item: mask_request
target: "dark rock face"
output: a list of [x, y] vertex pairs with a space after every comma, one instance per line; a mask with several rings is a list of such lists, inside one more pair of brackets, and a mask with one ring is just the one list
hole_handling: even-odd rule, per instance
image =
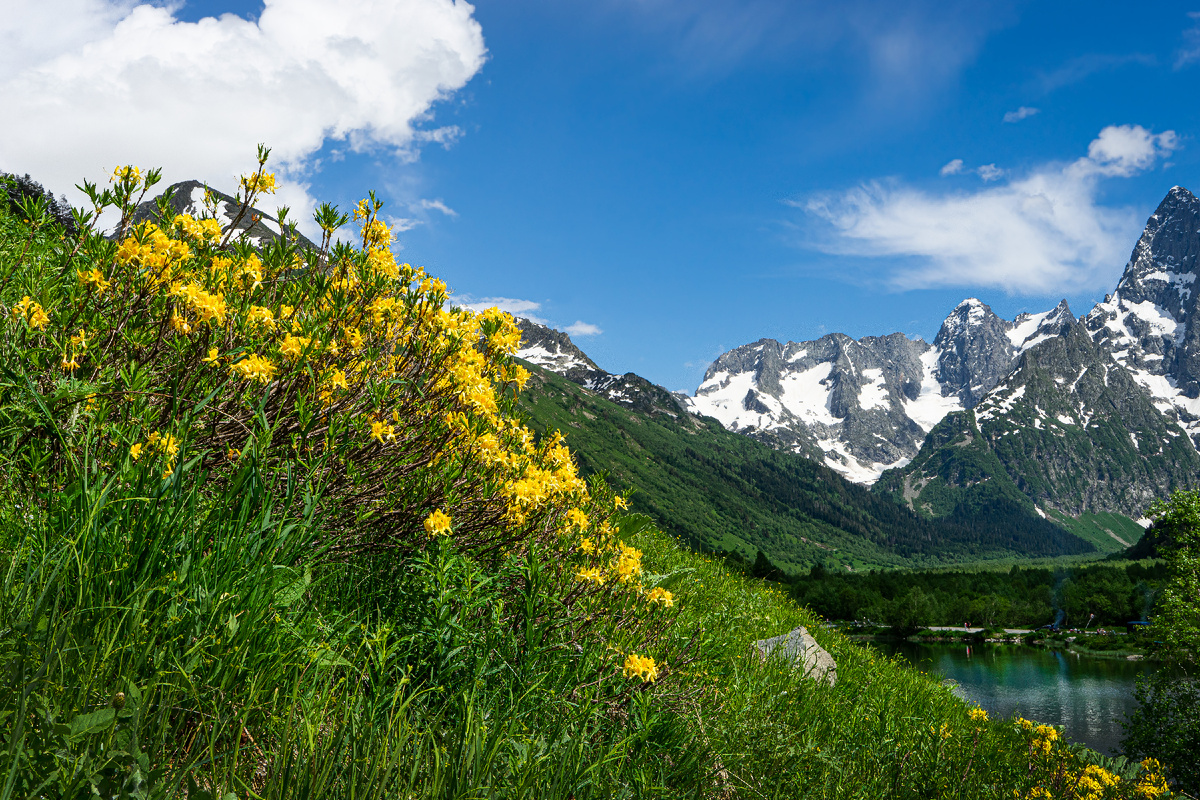
[[524, 318], [516, 318], [523, 337], [517, 356], [531, 363], [556, 373], [628, 409], [652, 415], [663, 414], [674, 417], [688, 417], [687, 412], [682, 400], [667, 390], [633, 373], [617, 375], [604, 371], [574, 344], [567, 334]]
[[972, 298], [959, 304], [945, 321], [934, 340], [933, 347], [939, 351], [938, 368], [944, 390], [957, 395], [965, 408], [972, 408], [1011, 369], [1015, 348], [1008, 335], [1015, 325], [998, 317], [989, 306]]
[[[1115, 291], [1079, 321], [1064, 302], [1048, 312], [1003, 320], [977, 299], [964, 300], [946, 319], [932, 345], [907, 341], [885, 348], [887, 337], [854, 341], [835, 333], [814, 342], [782, 345], [767, 339], [729, 352], [713, 363], [692, 403], [693, 411], [712, 415], [729, 427], [798, 451], [810, 431], [830, 467], [842, 458], [876, 469], [894, 464], [876, 486], [916, 510], [940, 517], [963, 505], [999, 502], [1064, 512], [1115, 511], [1139, 517], [1153, 499], [1200, 483], [1200, 330], [1196, 281], [1200, 268], [1200, 201], [1184, 188], [1174, 187], [1151, 217]], [[873, 369], [878, 370], [882, 399], [865, 403]], [[870, 481], [870, 471], [840, 467], [849, 478]]]
[[[280, 226], [276, 218], [256, 208], [248, 209], [241, 220], [237, 220], [239, 205], [232, 196], [206, 186], [198, 181], [191, 180], [173, 184], [165, 189], [160, 196], [166, 196], [169, 204], [176, 214], [189, 214], [197, 219], [210, 214], [205, 205], [205, 191], [209, 192], [216, 200], [215, 216], [226, 230], [237, 221], [234, 236], [236, 240], [244, 231], [246, 241], [256, 247], [265, 247], [281, 237]], [[157, 199], [144, 201], [136, 210], [133, 217], [134, 222], [157, 219]], [[316, 249], [316, 245], [301, 234], [295, 233], [295, 242], [305, 248]]]
[[855, 340], [841, 334], [831, 334], [814, 341], [781, 343], [767, 338], [725, 353], [711, 366], [690, 404], [693, 413], [715, 417], [726, 426], [779, 447], [806, 454], [861, 482], [869, 482], [883, 465], [890, 465], [914, 453], [926, 431], [907, 414], [905, 404], [915, 402], [931, 378], [922, 357], [930, 345], [898, 334]]
[[1182, 425], [1196, 443], [1200, 444], [1200, 333], [1197, 309], [1200, 303], [1196, 280], [1200, 265], [1200, 201], [1185, 188], [1173, 187], [1150, 218], [1114, 292], [1093, 308], [1084, 321], [1095, 342], [1130, 371], [1136, 380], [1150, 391], [1159, 410]]

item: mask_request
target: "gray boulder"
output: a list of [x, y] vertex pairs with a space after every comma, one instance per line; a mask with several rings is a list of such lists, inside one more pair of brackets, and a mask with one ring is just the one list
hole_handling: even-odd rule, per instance
[[756, 641], [753, 646], [760, 659], [765, 660], [778, 650], [781, 657], [800, 667], [805, 675], [817, 681], [824, 681], [832, 687], [837, 682], [836, 663], [832, 656], [815, 641], [805, 627], [801, 626], [786, 634], [768, 639]]

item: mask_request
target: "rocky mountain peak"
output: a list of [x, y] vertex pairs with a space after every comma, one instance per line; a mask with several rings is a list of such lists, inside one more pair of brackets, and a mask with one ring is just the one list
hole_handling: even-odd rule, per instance
[[632, 372], [621, 375], [609, 373], [602, 369], [575, 345], [568, 334], [525, 318], [517, 318], [516, 322], [523, 335], [516, 356], [555, 373], [625, 408], [652, 415], [660, 415], [691, 420], [691, 415], [687, 413], [686, 400]]
[[1180, 422], [1195, 442], [1200, 445], [1200, 325], [1196, 324], [1200, 299], [1195, 287], [1200, 265], [1200, 199], [1183, 187], [1176, 186], [1170, 191], [1149, 219], [1114, 292], [1090, 311], [1084, 321], [1095, 342], [1132, 373], [1136, 381], [1149, 390], [1161, 412]]
[[[225, 230], [236, 222], [236, 230], [244, 233], [246, 241], [255, 247], [266, 246], [281, 236], [279, 221], [275, 217], [257, 208], [250, 208], [239, 221], [237, 217], [240, 206], [234, 197], [195, 180], [176, 182], [167, 187], [158, 197], [165, 196], [176, 214], [188, 214], [198, 219], [210, 213], [204, 197], [208, 192], [215, 201], [215, 216]], [[136, 209], [133, 218], [135, 222], [158, 219], [157, 198], [142, 202]], [[295, 240], [301, 247], [315, 249], [316, 245], [301, 234], [295, 233]]]
[[1008, 335], [1013, 325], [997, 316], [989, 306], [976, 298], [968, 298], [960, 303], [944, 321], [933, 343], [935, 349], [939, 350], [938, 371], [944, 394], [957, 396], [965, 408], [971, 408], [1000, 380], [1010, 367], [1014, 349]]

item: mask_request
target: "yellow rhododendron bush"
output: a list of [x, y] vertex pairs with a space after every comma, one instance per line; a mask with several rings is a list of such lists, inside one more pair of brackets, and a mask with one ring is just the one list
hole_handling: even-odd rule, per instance
[[[150, 214], [140, 205], [160, 176], [131, 167], [118, 168], [107, 188], [84, 184], [94, 204], [75, 238], [63, 237], [60, 258], [7, 266], [2, 338], [7, 365], [6, 390], [31, 396], [36, 410], [11, 446], [22, 466], [20, 479], [44, 494], [88, 467], [127, 475], [129, 486], [186, 481], [200, 483], [214, 503], [247, 462], [280, 498], [316, 497], [322, 552], [341, 562], [372, 554], [411, 554], [448, 546], [491, 564], [537, 554], [546, 573], [539, 578], [580, 630], [597, 625], [601, 615], [636, 635], [609, 655], [612, 674], [652, 682], [662, 674], [649, 650], [674, 599], [666, 589], [644, 585], [639, 552], [619, 539], [615, 522], [625, 503], [599, 481], [588, 487], [559, 433], [537, 438], [515, 414], [516, 397], [530, 374], [512, 358], [521, 336], [511, 317], [495, 308], [479, 313], [450, 304], [445, 283], [393, 257], [391, 234], [372, 195], [346, 216], [325, 205], [315, 215], [324, 235], [319, 246], [302, 247], [280, 209], [281, 235], [256, 249], [241, 231], [254, 219], [253, 204], [275, 186], [262, 149], [257, 170], [242, 179], [235, 221], [222, 225], [211, 197], [207, 213], [178, 215], [164, 198]], [[120, 219], [107, 238], [94, 230], [101, 215]], [[354, 244], [333, 240], [347, 222], [358, 226]]]

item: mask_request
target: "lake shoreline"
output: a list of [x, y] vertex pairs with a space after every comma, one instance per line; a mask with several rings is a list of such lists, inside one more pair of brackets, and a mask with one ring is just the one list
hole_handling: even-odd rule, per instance
[[[869, 633], [851, 633], [845, 628], [841, 628], [852, 641], [865, 642], [902, 643], [940, 645], [962, 644], [967, 645], [1010, 645], [1045, 651], [1061, 651], [1096, 658], [1131, 661], [1156, 661], [1145, 648], [1134, 646], [1094, 649], [1077, 642], [1081, 637], [1098, 635], [1078, 633], [1062, 638], [1056, 638], [1052, 636], [1030, 637], [1036, 631], [1015, 629], [1003, 633], [1012, 635], [989, 635], [1000, 632], [982, 630], [964, 631], [959, 635], [949, 635], [951, 631], [927, 629], [923, 632], [906, 635], [876, 629]], [[1111, 635], [1099, 634], [1106, 639]]]

